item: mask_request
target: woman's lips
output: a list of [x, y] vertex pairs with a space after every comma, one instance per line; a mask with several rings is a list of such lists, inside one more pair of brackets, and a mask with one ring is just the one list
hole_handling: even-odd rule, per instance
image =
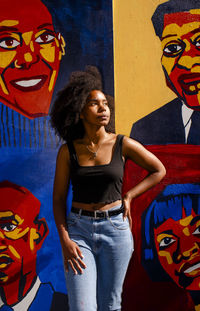
[[108, 117], [107, 115], [100, 115], [102, 116], [98, 116], [98, 119], [106, 120]]
[[15, 80], [10, 81], [10, 84], [17, 89], [24, 92], [27, 92], [39, 90], [44, 84], [46, 81], [48, 77], [47, 75], [39, 75], [41, 76], [36, 76], [28, 78], [23, 78]]

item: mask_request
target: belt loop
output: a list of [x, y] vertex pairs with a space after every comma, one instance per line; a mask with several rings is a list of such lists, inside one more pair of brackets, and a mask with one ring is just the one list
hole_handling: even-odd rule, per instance
[[107, 218], [109, 218], [109, 214], [108, 210], [105, 210], [106, 219]]
[[97, 211], [95, 209], [94, 214], [94, 219], [97, 219]]
[[82, 213], [82, 209], [80, 209], [78, 213], [78, 217], [80, 218]]

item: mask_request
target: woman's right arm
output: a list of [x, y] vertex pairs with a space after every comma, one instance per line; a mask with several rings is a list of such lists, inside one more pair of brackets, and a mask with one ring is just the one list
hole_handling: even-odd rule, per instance
[[82, 268], [86, 268], [86, 266], [82, 260], [83, 257], [80, 249], [77, 244], [70, 239], [67, 229], [66, 220], [66, 200], [69, 187], [70, 177], [70, 159], [69, 152], [68, 148], [66, 144], [63, 144], [60, 149], [57, 156], [56, 168], [54, 181], [53, 200], [53, 207], [54, 217], [57, 228], [59, 235], [62, 249], [64, 258], [64, 262], [66, 271], [68, 271], [68, 264], [70, 264], [75, 274], [79, 271], [81, 273], [83, 272]]

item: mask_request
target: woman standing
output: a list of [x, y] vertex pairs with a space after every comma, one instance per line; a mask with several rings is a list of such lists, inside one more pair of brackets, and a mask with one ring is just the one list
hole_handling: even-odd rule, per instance
[[[85, 72], [78, 72], [72, 73], [68, 85], [60, 92], [51, 112], [52, 124], [61, 138], [67, 142], [61, 146], [58, 153], [55, 177], [53, 200], [54, 215], [62, 247], [66, 272], [70, 311], [92, 311], [121, 310], [121, 300], [122, 286], [128, 265], [133, 249], [133, 242], [130, 227], [131, 223], [130, 208], [131, 200], [158, 183], [165, 174], [165, 168], [157, 158], [136, 141], [122, 135], [116, 135], [109, 128], [111, 116], [110, 103], [107, 97], [102, 91], [101, 77], [96, 67], [87, 67]], [[148, 176], [136, 186], [128, 191], [122, 199], [121, 192], [125, 162], [128, 158], [149, 171]], [[72, 183], [73, 195], [72, 209], [66, 220], [66, 200], [70, 179]]]

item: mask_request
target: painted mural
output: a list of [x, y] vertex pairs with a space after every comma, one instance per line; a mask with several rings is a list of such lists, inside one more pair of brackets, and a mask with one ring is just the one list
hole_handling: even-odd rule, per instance
[[199, 1], [191, 0], [192, 1], [185, 0], [181, 1], [177, 0], [171, 0], [159, 5], [156, 9], [152, 17], [152, 22], [155, 30], [155, 34], [160, 38], [162, 51], [161, 65], [164, 72], [167, 86], [176, 94], [176, 98], [155, 111], [134, 123], [131, 132], [132, 137], [144, 144], [175, 144], [179, 143], [196, 144], [200, 144], [200, 110], [199, 106], [200, 102], [199, 92], [200, 74], [200, 68], [199, 63], [200, 51], [199, 47], [200, 43], [200, 34], [199, 30], [200, 22], [200, 6]]
[[[160, 184], [132, 202], [133, 233], [135, 244], [135, 250], [124, 285], [123, 300], [123, 310], [173, 311], [200, 311], [200, 192], [200, 130], [200, 6], [200, 2], [196, 0], [170, 0], [168, 1], [160, 1], [153, 11], [151, 20], [155, 35], [159, 38], [161, 46], [161, 66], [164, 74], [166, 86], [174, 93], [174, 99], [155, 110], [133, 123], [130, 136], [143, 144], [159, 158], [166, 167], [167, 175]], [[124, 183], [125, 192], [145, 177], [146, 173], [133, 163], [127, 162]], [[136, 78], [143, 80], [143, 72], [141, 76]], [[153, 106], [153, 97], [151, 101]]]
[[[57, 151], [61, 143], [53, 131], [49, 121], [49, 113], [56, 94], [66, 83], [71, 71], [84, 69], [86, 65], [97, 66], [102, 74], [107, 95], [113, 96], [113, 56], [112, 1], [102, 0], [95, 1], [89, 0], [31, 0], [27, 1], [7, 0], [0, 0], [0, 7], [0, 242], [0, 310], [26, 311], [45, 310], [67, 310], [67, 290], [65, 282], [61, 250], [57, 232], [53, 217], [52, 202], [53, 181]], [[70, 190], [67, 200], [69, 209], [72, 195]]]
[[[200, 264], [199, 240], [200, 236], [200, 183], [186, 183], [184, 184], [170, 184], [164, 189], [145, 211], [142, 217], [142, 238], [143, 236], [142, 257], [143, 265], [149, 275], [154, 279], [157, 275], [159, 280], [164, 280], [164, 272], [179, 286], [190, 293], [196, 307], [199, 308], [200, 296], [200, 276], [199, 272]], [[159, 269], [161, 272], [158, 274]], [[170, 279], [166, 277], [166, 280]]]
[[[132, 204], [133, 233], [135, 245], [134, 246], [135, 251], [129, 267], [124, 286], [123, 299], [123, 310], [180, 311], [196, 311], [200, 310], [200, 159], [199, 155], [200, 151], [200, 146], [186, 145], [150, 146], [146, 147], [157, 156], [163, 163], [167, 170], [166, 176], [160, 184], [134, 200]], [[129, 160], [126, 165], [124, 188], [125, 192], [146, 176], [147, 172]]]
[[66, 297], [64, 294], [55, 292], [51, 283], [45, 282], [41, 282], [36, 272], [37, 258], [37, 251], [41, 248], [45, 238], [48, 234], [48, 227], [45, 218], [39, 218], [40, 207], [41, 203], [28, 189], [7, 181], [0, 183], [0, 194], [2, 207], [0, 215], [1, 249], [1, 270], [0, 274], [1, 292], [2, 298], [6, 301], [8, 305], [13, 305], [13, 301], [19, 301], [17, 305], [18, 310], [25, 310], [23, 309], [33, 310], [40, 309], [49, 310], [53, 304], [58, 307], [58, 304], [67, 304]]

